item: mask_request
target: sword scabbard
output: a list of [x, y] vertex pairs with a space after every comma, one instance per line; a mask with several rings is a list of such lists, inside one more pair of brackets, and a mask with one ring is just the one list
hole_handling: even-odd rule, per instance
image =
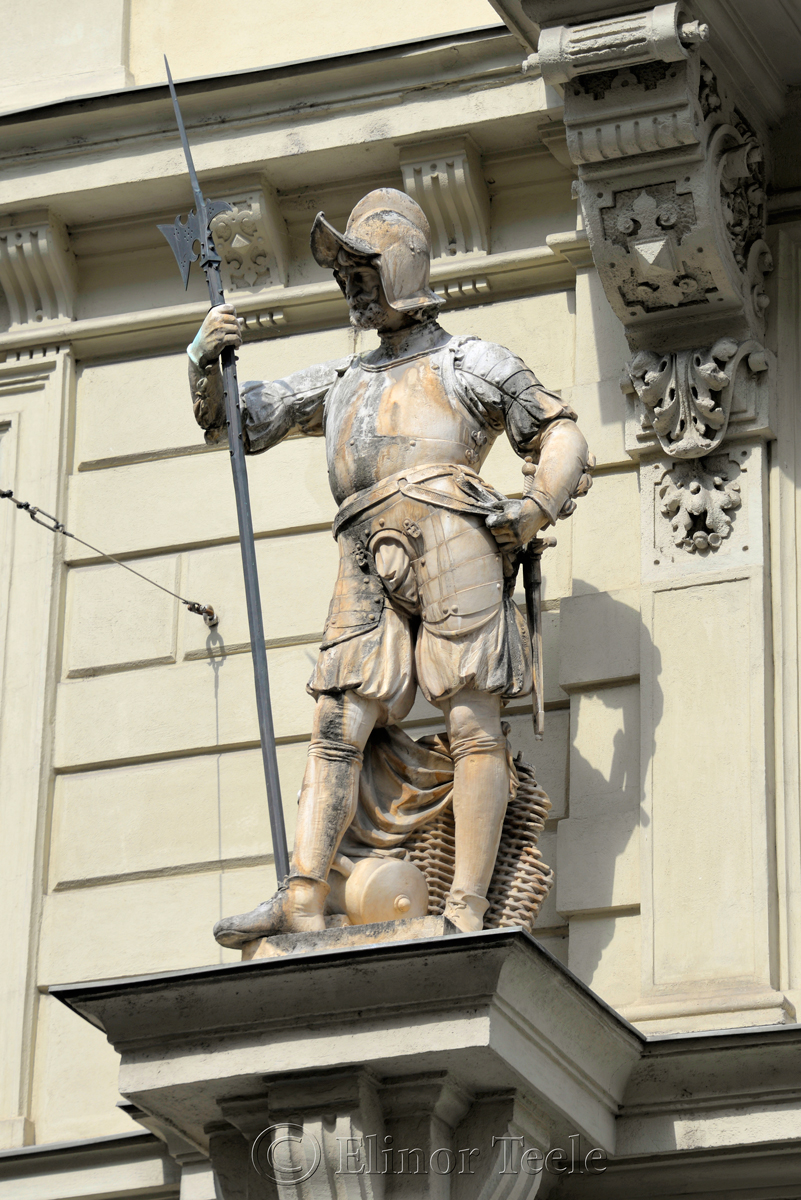
[[[541, 558], [545, 550], [556, 545], [556, 539], [552, 537], [536, 537], [523, 548], [522, 558], [523, 578], [527, 620], [532, 648], [532, 694], [533, 708], [532, 715], [536, 740], [542, 740], [544, 733], [544, 690], [541, 601], [542, 585]], [[523, 469], [524, 479], [523, 498], [530, 498], [533, 491], [536, 466], [530, 456], [525, 459]]]

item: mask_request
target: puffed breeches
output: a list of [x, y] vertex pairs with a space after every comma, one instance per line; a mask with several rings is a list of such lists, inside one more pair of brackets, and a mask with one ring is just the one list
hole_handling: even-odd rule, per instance
[[503, 557], [482, 516], [447, 509], [397, 494], [371, 510], [369, 518], [355, 522], [339, 533], [340, 566], [320, 654], [307, 689], [316, 697], [350, 691], [381, 704], [380, 725], [402, 721], [413, 705], [417, 683], [428, 701], [437, 704], [467, 687], [509, 699], [529, 694], [532, 684], [531, 644], [525, 623], [505, 584]]

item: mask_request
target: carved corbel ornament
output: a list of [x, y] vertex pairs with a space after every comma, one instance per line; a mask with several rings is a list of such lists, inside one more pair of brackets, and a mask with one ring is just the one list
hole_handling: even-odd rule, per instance
[[481, 167], [480, 151], [471, 137], [465, 136], [445, 142], [400, 146], [400, 164], [404, 189], [423, 209], [431, 228], [434, 259], [463, 255], [487, 255], [490, 249], [489, 195]]
[[241, 315], [243, 341], [261, 340], [270, 335], [280, 331], [287, 323], [286, 315], [282, 309], [267, 309], [253, 313], [246, 313]]
[[762, 336], [767, 298], [762, 284], [773, 263], [763, 237], [766, 215], [765, 170], [759, 136], [702, 57], [710, 29], [691, 20], [678, 2], [622, 17], [542, 31], [536, 60], [545, 82], [563, 87], [567, 150], [578, 171], [577, 190], [594, 261], [610, 304], [625, 327], [632, 350], [647, 349], [658, 343], [679, 348], [699, 344], [699, 328], [704, 326], [709, 346], [726, 333], [741, 340]]
[[689, 553], [715, 551], [732, 532], [733, 520], [732, 514], [742, 503], [736, 466], [729, 467], [721, 458], [713, 462], [703, 460], [675, 464], [664, 472], [658, 487], [661, 515], [670, 523], [673, 543]]
[[73, 319], [77, 282], [75, 261], [65, 227], [55, 215], [45, 209], [31, 212], [0, 217], [0, 284], [6, 296], [10, 312], [10, 330]]
[[747, 375], [744, 386], [769, 369], [768, 357], [762, 346], [752, 338], [742, 342], [729, 338], [722, 338], [709, 348], [658, 354], [648, 350], [639, 351], [626, 365], [621, 382], [623, 392], [640, 400], [642, 407], [638, 436], [641, 450], [656, 438], [663, 451], [675, 459], [692, 459], [711, 454], [720, 446], [728, 431], [738, 372]]
[[286, 285], [289, 258], [287, 229], [273, 189], [264, 180], [260, 187], [216, 198], [226, 200], [232, 207], [232, 211], [221, 214], [214, 219], [211, 226], [217, 250], [222, 259], [223, 284], [227, 293], [246, 291], [251, 293], [266, 288]]

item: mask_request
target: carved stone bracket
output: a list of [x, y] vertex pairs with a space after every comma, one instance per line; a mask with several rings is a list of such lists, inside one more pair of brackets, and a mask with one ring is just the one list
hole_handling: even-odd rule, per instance
[[[245, 1195], [277, 1194], [278, 1200], [298, 1200], [313, 1196], [322, 1200], [383, 1200], [387, 1196], [415, 1196], [416, 1200], [442, 1200], [453, 1193], [452, 1177], [470, 1195], [479, 1195], [486, 1200], [504, 1200], [513, 1195], [533, 1200], [541, 1184], [551, 1136], [550, 1123], [538, 1106], [523, 1093], [505, 1089], [475, 1096], [446, 1072], [437, 1070], [381, 1079], [367, 1068], [316, 1075], [300, 1075], [271, 1085], [268, 1095], [230, 1099], [219, 1105], [226, 1121], [210, 1138], [210, 1155], [222, 1200], [240, 1200]], [[260, 1190], [259, 1179], [272, 1183], [276, 1192]]]
[[14, 330], [34, 324], [43, 324], [72, 319], [76, 292], [76, 267], [66, 231], [62, 223], [50, 211], [39, 211], [7, 216], [0, 219], [0, 285], [5, 293], [10, 312], [10, 330]]
[[434, 259], [458, 255], [487, 255], [490, 247], [489, 195], [481, 168], [480, 151], [468, 135], [452, 141], [422, 145], [404, 145], [400, 151], [400, 165], [405, 191], [421, 205], [431, 227]]
[[665, 343], [680, 347], [687, 329], [705, 325], [717, 335], [760, 336], [764, 323], [764, 274], [773, 267], [763, 236], [766, 212], [763, 156], [757, 135], [700, 55], [707, 28], [681, 22], [678, 4], [623, 18], [543, 31], [537, 58], [546, 83], [564, 83], [566, 145], [578, 172], [577, 187], [593, 257], [613, 309], [625, 325], [633, 349], [646, 348], [660, 333]]
[[626, 447], [633, 455], [660, 448], [675, 459], [695, 458], [713, 453], [732, 430], [738, 412], [738, 433], [749, 433], [742, 415], [748, 409], [765, 428], [763, 395], [769, 362], [760, 345], [768, 302], [763, 279], [773, 266], [764, 235], [766, 216], [765, 164], [759, 135], [725, 84], [703, 58], [709, 28], [687, 19], [677, 3], [619, 17], [541, 31], [537, 54], [526, 61], [529, 68], [538, 67], [545, 82], [563, 88], [567, 151], [579, 174], [575, 185], [595, 266], [611, 306], [624, 326], [634, 356], [624, 371], [623, 389], [642, 402], [642, 420]]
[[651, 10], [577, 25], [569, 28], [557, 27], [543, 30], [539, 41], [538, 52], [527, 61], [540, 67], [544, 79], [550, 84], [566, 82], [581, 74], [629, 67], [654, 60], [669, 62], [685, 59], [687, 45], [707, 40], [709, 36], [708, 26], [698, 23], [681, 21], [678, 4], [662, 4]]
[[[621, 382], [623, 392], [639, 399], [642, 405], [639, 425], [629, 450], [634, 454], [655, 447], [656, 441], [665, 453], [677, 459], [693, 459], [712, 453], [720, 446], [728, 431], [738, 375], [742, 375], [739, 416], [751, 416], [751, 432], [758, 411], [761, 407], [757, 379], [769, 369], [768, 353], [753, 338], [740, 343], [733, 338], [721, 338], [710, 348], [656, 354], [642, 349], [626, 364]], [[742, 403], [748, 393], [753, 402], [750, 406]]]
[[222, 258], [222, 273], [226, 292], [256, 291], [266, 288], [286, 285], [288, 262], [288, 238], [286, 225], [273, 192], [266, 183], [259, 188], [219, 198], [225, 200], [232, 205], [234, 211], [221, 214], [212, 221], [212, 229], [216, 247]]

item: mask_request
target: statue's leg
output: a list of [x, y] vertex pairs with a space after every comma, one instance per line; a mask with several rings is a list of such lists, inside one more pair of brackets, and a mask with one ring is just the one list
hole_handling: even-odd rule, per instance
[[486, 897], [495, 864], [509, 793], [509, 777], [505, 738], [501, 729], [500, 697], [464, 688], [449, 700], [440, 702], [445, 714], [454, 762], [453, 806], [455, 822], [456, 850], [454, 878], [444, 914], [464, 932], [481, 931], [487, 904]]
[[376, 720], [380, 707], [376, 701], [366, 700], [349, 691], [335, 696], [321, 695], [317, 701], [312, 736], [300, 797], [294, 852], [289, 877], [281, 883], [275, 896], [248, 913], [222, 920], [215, 927], [215, 937], [223, 946], [236, 947], [256, 938], [284, 932], [313, 932], [325, 929], [323, 910], [329, 887], [327, 879], [331, 864], [340, 842], [356, 811], [362, 753]]
[[335, 696], [323, 695], [317, 700], [311, 741], [300, 797], [295, 841], [290, 878], [299, 877], [325, 882], [338, 846], [356, 811], [362, 754], [379, 712], [379, 704], [349, 691]]

